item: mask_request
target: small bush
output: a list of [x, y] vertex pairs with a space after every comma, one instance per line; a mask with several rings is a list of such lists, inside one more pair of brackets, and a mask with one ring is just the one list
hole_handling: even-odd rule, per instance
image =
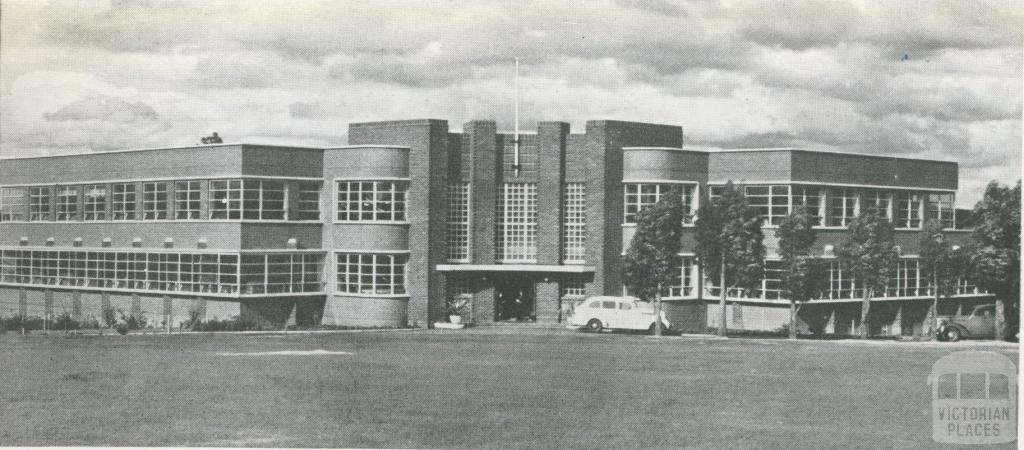
[[81, 326], [80, 322], [73, 319], [69, 313], [65, 312], [54, 317], [52, 328], [56, 330], [72, 331], [79, 330]]
[[248, 321], [244, 321], [237, 317], [229, 319], [219, 320], [216, 319], [204, 321], [196, 321], [191, 327], [193, 331], [209, 332], [232, 331], [261, 331], [262, 329], [259, 325], [254, 322]]

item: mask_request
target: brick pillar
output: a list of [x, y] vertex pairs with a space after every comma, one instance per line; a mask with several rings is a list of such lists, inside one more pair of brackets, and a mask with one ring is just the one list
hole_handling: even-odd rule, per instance
[[536, 321], [539, 323], [557, 323], [559, 319], [560, 298], [559, 284], [553, 280], [547, 281], [538, 281], [535, 285], [535, 307]]
[[732, 309], [733, 323], [730, 328], [738, 330], [745, 330], [745, 327], [743, 315], [743, 307], [741, 303], [737, 302], [731, 304]]
[[495, 289], [491, 286], [487, 286], [478, 290], [473, 293], [472, 308], [472, 315], [474, 323], [486, 323], [493, 322], [495, 318]]
[[465, 124], [462, 140], [470, 156], [471, 221], [470, 252], [471, 261], [475, 264], [495, 264], [495, 249], [496, 209], [501, 179], [503, 154], [499, 151], [496, 141], [496, 127], [494, 121], [473, 121]]
[[[565, 175], [566, 139], [569, 132], [569, 124], [561, 122], [541, 122], [538, 127], [538, 178], [537, 183], [538, 205], [538, 243], [538, 264], [560, 264], [562, 260], [562, 229], [564, 217], [563, 206]], [[540, 313], [538, 308], [538, 318]]]
[[136, 317], [140, 316], [142, 312], [141, 299], [138, 294], [133, 293], [131, 296], [130, 310], [130, 314]]
[[82, 309], [81, 294], [77, 291], [66, 295], [70, 297], [72, 305], [72, 314], [73, 318], [77, 321], [81, 321], [83, 319], [82, 314]]
[[48, 289], [44, 291], [44, 317], [49, 319], [53, 319], [53, 312], [54, 292]]
[[27, 290], [24, 288], [19, 289], [18, 304], [18, 314], [23, 317], [27, 316]]

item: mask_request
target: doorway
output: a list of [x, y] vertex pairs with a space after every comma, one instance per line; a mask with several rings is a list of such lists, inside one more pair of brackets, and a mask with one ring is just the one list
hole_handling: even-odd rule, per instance
[[496, 283], [495, 290], [496, 321], [532, 321], [536, 319], [535, 304], [535, 295], [534, 284], [531, 280], [513, 279]]

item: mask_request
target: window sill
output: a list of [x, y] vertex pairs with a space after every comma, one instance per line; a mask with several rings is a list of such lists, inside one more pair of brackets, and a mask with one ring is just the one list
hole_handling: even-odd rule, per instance
[[356, 221], [340, 221], [336, 220], [332, 222], [335, 225], [409, 225], [412, 223], [408, 221], [392, 221], [378, 220]]

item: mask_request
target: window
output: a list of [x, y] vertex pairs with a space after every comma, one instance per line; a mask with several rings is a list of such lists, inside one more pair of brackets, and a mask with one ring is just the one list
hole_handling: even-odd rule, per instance
[[603, 309], [615, 309], [616, 307], [616, 302], [614, 301], [602, 301], [601, 305]]
[[402, 295], [406, 294], [405, 279], [405, 267], [408, 257], [404, 255], [377, 254], [337, 253], [337, 280], [336, 291], [342, 293], [369, 295]]
[[240, 291], [242, 295], [317, 292], [322, 291], [320, 283], [319, 255], [306, 253], [272, 253], [270, 254], [242, 254], [241, 259], [241, 266]]
[[469, 246], [470, 238], [470, 183], [449, 184], [447, 194], [448, 209], [447, 228], [448, 261], [466, 262], [470, 260]]
[[945, 193], [941, 194], [928, 194], [928, 219], [941, 223], [943, 228], [951, 229], [955, 227], [955, 217], [954, 194], [950, 193]]
[[210, 218], [216, 220], [234, 220], [241, 219], [242, 201], [242, 180], [214, 180], [210, 182]]
[[163, 182], [151, 182], [147, 183], [143, 183], [143, 220], [167, 220], [167, 216], [168, 198], [167, 183]]
[[562, 298], [582, 299], [585, 295], [585, 283], [583, 279], [577, 279], [569, 279], [562, 282], [561, 287], [561, 294]]
[[[236, 294], [238, 290], [239, 255], [235, 254], [199, 254], [152, 252], [96, 251], [82, 252], [3, 249], [0, 253], [0, 282], [9, 283], [54, 285], [109, 289], [217, 294]], [[306, 292], [319, 291], [319, 267], [316, 262], [318, 255], [300, 254], [302, 265], [299, 276], [289, 279], [289, 287], [299, 283]], [[292, 268], [289, 277], [293, 276], [296, 268]]]
[[686, 298], [695, 297], [696, 292], [695, 287], [695, 272], [693, 257], [680, 257], [680, 265], [672, 284], [669, 288], [668, 297], [674, 297]]
[[636, 224], [637, 216], [640, 211], [655, 204], [665, 195], [674, 189], [682, 195], [684, 210], [684, 224], [692, 224], [696, 207], [696, 184], [682, 184], [678, 185], [668, 184], [625, 184], [624, 189], [624, 224]]
[[927, 283], [921, 283], [918, 260], [914, 259], [903, 259], [899, 260], [894, 273], [890, 274], [886, 283], [885, 295], [889, 297], [911, 297], [928, 295]]
[[856, 285], [855, 281], [849, 273], [844, 271], [839, 261], [831, 261], [829, 268], [830, 288], [828, 294], [828, 299], [847, 299], [860, 298], [860, 286]]
[[179, 220], [191, 220], [200, 219], [201, 207], [201, 182], [197, 181], [175, 181], [175, 218]]
[[61, 221], [69, 221], [78, 220], [78, 207], [79, 187], [75, 186], [58, 187], [57, 195], [56, 216], [56, 220]]
[[298, 183], [298, 194], [295, 220], [320, 220], [320, 183], [309, 182]]
[[243, 180], [242, 218], [248, 220], [283, 220], [285, 216], [285, 184], [279, 181], [261, 180]]
[[32, 187], [29, 191], [29, 221], [46, 221], [51, 220], [50, 197], [50, 187]]
[[2, 188], [0, 191], [0, 222], [24, 221], [26, 218], [27, 192], [27, 188]]
[[866, 191], [863, 195], [863, 207], [865, 211], [873, 211], [879, 216], [892, 221], [892, 195], [890, 192], [880, 191]]
[[586, 192], [584, 183], [568, 183], [565, 187], [564, 197], [563, 254], [563, 261], [569, 263], [583, 263], [586, 258]]
[[536, 185], [529, 183], [507, 183], [502, 186], [503, 191], [499, 196], [498, 218], [499, 222], [497, 229], [498, 235], [496, 240], [498, 260], [507, 262], [511, 261], [534, 262], [537, 256], [537, 198]]
[[898, 213], [894, 224], [896, 228], [920, 228], [922, 220], [923, 197], [920, 194], [908, 192], [897, 192], [896, 198]]
[[136, 220], [136, 187], [134, 183], [118, 183], [112, 185], [112, 220]]
[[789, 214], [789, 186], [745, 186], [745, 196], [749, 204], [753, 209], [757, 210], [759, 215], [763, 220], [762, 225], [777, 225]]
[[106, 220], [106, 202], [108, 193], [108, 189], [106, 185], [88, 185], [84, 187], [84, 220], [90, 221], [95, 220]]
[[337, 211], [336, 220], [341, 221], [405, 221], [407, 183], [402, 182], [376, 181], [339, 181], [337, 185]]
[[771, 300], [784, 298], [782, 291], [782, 284], [781, 280], [783, 271], [782, 262], [778, 260], [765, 260], [764, 273], [764, 277], [762, 283], [761, 298]]
[[822, 209], [824, 204], [824, 190], [817, 187], [795, 186], [792, 188], [793, 208], [804, 207], [811, 218], [814, 225], [819, 226], [823, 225], [823, 218], [825, 215]]
[[829, 192], [829, 205], [828, 226], [835, 227], [846, 227], [858, 215], [858, 199], [855, 191], [850, 189], [831, 189]]
[[623, 302], [619, 303], [619, 309], [622, 310], [631, 310], [632, 308], [632, 304]]

